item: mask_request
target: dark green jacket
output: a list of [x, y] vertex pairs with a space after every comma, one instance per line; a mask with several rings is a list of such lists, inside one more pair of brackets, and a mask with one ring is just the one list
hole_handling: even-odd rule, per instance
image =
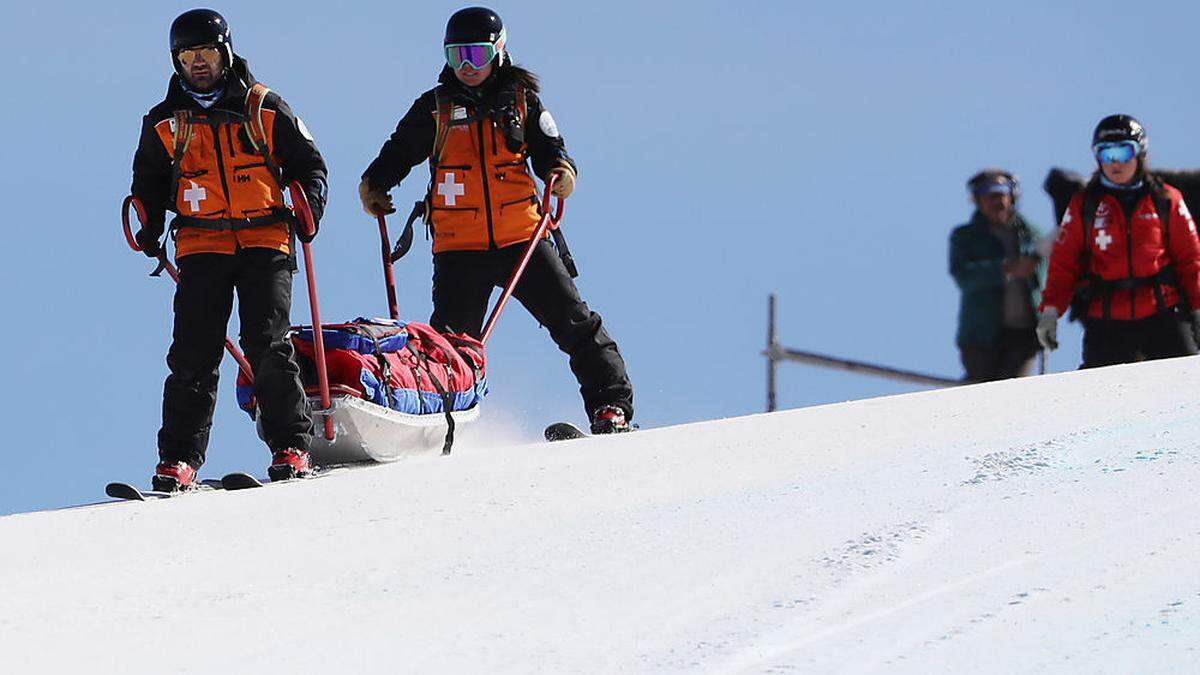
[[[991, 233], [985, 220], [977, 211], [970, 222], [955, 228], [950, 237], [949, 270], [962, 292], [956, 341], [959, 346], [995, 346], [1001, 334], [1005, 278], [1002, 268], [1005, 253], [1003, 243]], [[1018, 213], [1015, 217], [1020, 255], [1041, 258], [1036, 247], [1042, 235]], [[1045, 261], [1041, 260], [1037, 274], [1030, 279], [1030, 303], [1033, 308], [1038, 307], [1045, 270]]]

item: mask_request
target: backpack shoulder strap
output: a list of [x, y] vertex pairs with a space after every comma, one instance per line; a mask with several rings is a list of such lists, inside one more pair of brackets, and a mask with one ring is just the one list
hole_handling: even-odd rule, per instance
[[1081, 221], [1083, 246], [1082, 251], [1083, 271], [1085, 275], [1090, 274], [1091, 234], [1096, 214], [1102, 195], [1100, 189], [1096, 186], [1089, 184], [1085, 189], [1083, 200], [1081, 206]]
[[255, 83], [247, 92], [245, 103], [245, 110], [247, 118], [246, 128], [248, 136], [257, 153], [265, 155], [269, 153], [268, 137], [262, 118], [262, 113], [266, 96], [270, 93], [270, 89], [261, 83]]
[[438, 85], [434, 90], [435, 104], [435, 135], [434, 142], [430, 157], [430, 166], [435, 167], [440, 161], [445, 145], [451, 120], [452, 101], [445, 94], [442, 85]]
[[282, 171], [271, 156], [268, 132], [264, 125], [262, 115], [266, 97], [271, 91], [267, 86], [260, 83], [256, 83], [248, 89], [245, 101], [245, 109], [246, 121], [244, 127], [251, 144], [256, 152], [262, 157], [269, 172], [281, 191], [286, 192], [288, 187], [284, 185]]
[[173, 113], [172, 124], [172, 164], [171, 169], [172, 175], [170, 193], [170, 203], [173, 207], [176, 203], [178, 192], [178, 186], [182, 171], [181, 165], [195, 133], [192, 112], [187, 110], [178, 110]]
[[411, 242], [411, 226], [420, 211], [420, 216], [425, 224], [428, 238], [432, 224], [432, 196], [436, 170], [441, 160], [451, 122], [452, 102], [444, 91], [443, 85], [439, 84], [433, 91], [435, 102], [434, 116], [435, 126], [435, 136], [429, 159], [430, 179], [424, 199], [416, 204], [407, 224], [400, 241], [407, 240], [402, 252], [399, 240], [393, 254], [393, 261], [406, 253]]
[[173, 113], [173, 126], [172, 130], [173, 144], [172, 158], [177, 168], [181, 162], [194, 136], [194, 130], [191, 111], [185, 110], [180, 110]]
[[1163, 186], [1161, 182], [1151, 179], [1150, 192], [1156, 212], [1163, 230], [1163, 240], [1164, 248], [1169, 251], [1170, 247], [1170, 233], [1171, 203], [1170, 198]]
[[524, 125], [526, 121], [528, 104], [526, 96], [527, 92], [526, 88], [522, 85], [517, 85], [515, 90], [516, 94], [516, 104], [521, 124]]

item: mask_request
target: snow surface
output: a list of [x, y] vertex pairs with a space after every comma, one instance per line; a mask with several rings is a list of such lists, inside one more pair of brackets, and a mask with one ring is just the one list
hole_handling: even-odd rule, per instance
[[196, 495], [146, 504], [124, 503], [0, 517], [0, 672], [174, 672], [208, 673], [457, 672], [1198, 672], [1200, 644], [1200, 407], [1195, 390], [1200, 360], [1185, 359], [893, 397], [556, 444], [495, 445], [484, 432], [450, 456], [349, 472], [313, 481], [238, 493]]

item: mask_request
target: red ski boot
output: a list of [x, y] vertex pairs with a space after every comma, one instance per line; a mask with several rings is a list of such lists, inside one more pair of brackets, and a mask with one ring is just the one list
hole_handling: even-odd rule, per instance
[[294, 448], [288, 448], [274, 452], [272, 463], [268, 470], [268, 476], [273, 481], [281, 481], [310, 476], [313, 472], [310, 461], [309, 455], [306, 451]]
[[156, 468], [155, 474], [152, 478], [152, 489], [161, 492], [177, 492], [193, 489], [197, 471], [191, 465], [185, 462], [160, 462]]
[[607, 434], [627, 432], [633, 430], [627, 420], [624, 410], [617, 406], [607, 405], [599, 408], [592, 414], [591, 423], [591, 434]]

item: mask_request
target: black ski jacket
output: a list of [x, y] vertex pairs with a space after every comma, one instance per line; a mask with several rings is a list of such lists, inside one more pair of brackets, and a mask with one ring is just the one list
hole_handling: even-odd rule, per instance
[[[133, 162], [132, 194], [143, 202], [151, 225], [162, 228], [167, 210], [177, 210], [170, 202], [172, 193], [172, 158], [155, 130], [156, 125], [173, 117], [174, 111], [191, 109], [211, 113], [215, 111], [227, 114], [236, 119], [245, 117], [245, 100], [248, 90], [256, 81], [243, 58], [235, 55], [222, 98], [210, 108], [204, 109], [183, 89], [180, 76], [176, 74], [170, 78], [165, 99], [153, 107], [143, 119], [140, 138]], [[278, 162], [285, 186], [295, 180], [301, 182], [315, 218], [319, 222], [327, 201], [327, 167], [312, 138], [284, 100], [273, 90], [265, 99], [263, 108], [277, 111], [272, 129], [274, 154]], [[256, 153], [248, 139], [241, 139], [241, 150], [249, 154]]]
[[[504, 107], [511, 104], [516, 87], [525, 88], [526, 113], [522, 126], [525, 142], [535, 175], [545, 181], [550, 170], [565, 162], [575, 169], [575, 164], [566, 151], [564, 142], [539, 98], [537, 82], [528, 72], [518, 67], [508, 65], [500, 67], [476, 92], [461, 84], [448, 67], [444, 67], [438, 81], [454, 101], [473, 111], [479, 110], [499, 120], [505, 115]], [[429, 159], [436, 136], [436, 108], [435, 89], [430, 89], [419, 97], [400, 121], [395, 130], [363, 174], [372, 189], [386, 191], [399, 184], [410, 172], [413, 167]]]

